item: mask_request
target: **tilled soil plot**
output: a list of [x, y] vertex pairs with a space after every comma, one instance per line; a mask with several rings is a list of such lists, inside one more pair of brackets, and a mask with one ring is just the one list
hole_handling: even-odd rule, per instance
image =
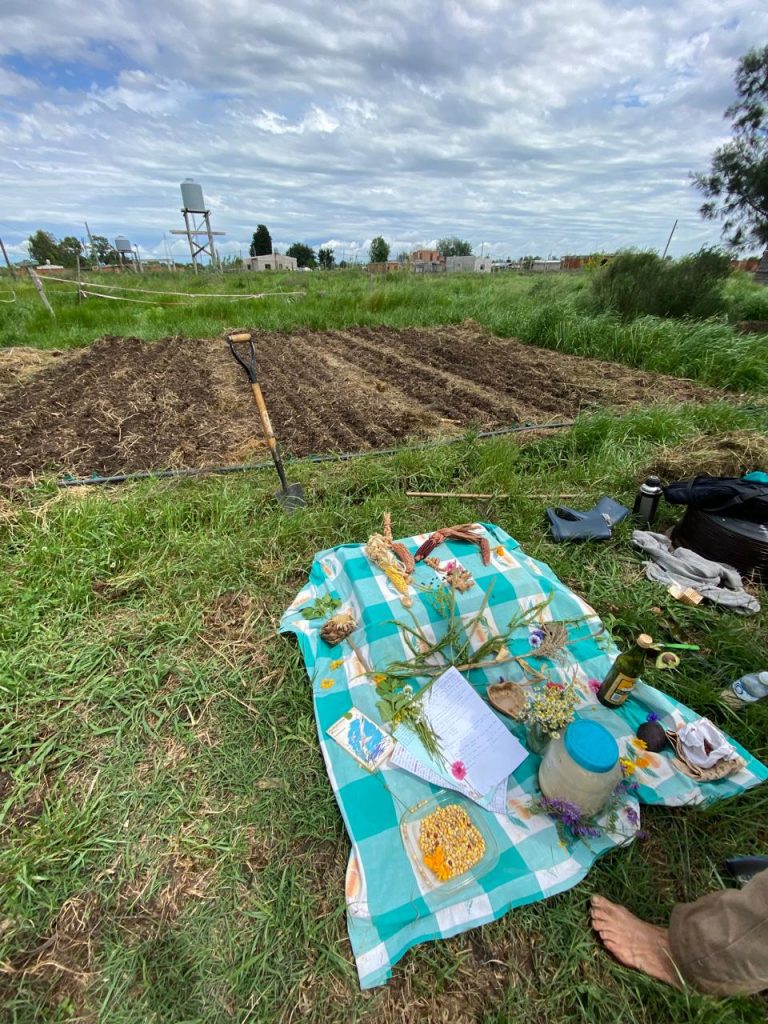
[[[474, 323], [426, 329], [358, 328], [327, 332], [277, 333], [255, 332], [260, 380], [283, 451], [293, 455], [372, 448], [473, 426], [482, 428], [570, 419], [584, 409], [703, 400], [715, 394], [690, 382], [632, 370], [617, 364], [582, 359], [492, 336]], [[0, 388], [0, 479], [59, 472], [89, 475], [171, 467], [193, 467], [262, 458], [264, 448], [247, 379], [222, 339], [191, 340], [171, 337], [149, 344], [134, 338], [105, 337], [84, 350], [25, 370]]]

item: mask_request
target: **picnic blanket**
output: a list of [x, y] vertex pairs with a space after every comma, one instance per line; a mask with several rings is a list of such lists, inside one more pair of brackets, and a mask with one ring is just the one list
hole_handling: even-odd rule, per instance
[[[530, 804], [537, 796], [538, 757], [531, 754], [514, 773], [508, 789], [506, 815], [478, 809], [500, 849], [498, 861], [489, 872], [450, 896], [425, 887], [404, 849], [399, 824], [404, 811], [436, 793], [438, 788], [392, 766], [370, 774], [327, 735], [327, 729], [354, 706], [378, 723], [376, 684], [369, 673], [410, 656], [397, 623], [407, 617], [400, 595], [383, 572], [366, 557], [363, 544], [342, 545], [316, 554], [309, 579], [283, 616], [280, 630], [296, 634], [312, 684], [319, 741], [331, 784], [351, 842], [345, 889], [348, 930], [362, 988], [381, 986], [391, 975], [393, 965], [415, 944], [456, 934], [499, 918], [510, 909], [560, 893], [580, 882], [600, 854], [633, 840], [639, 827], [638, 802], [676, 806], [709, 803], [741, 792], [768, 778], [768, 769], [732, 740], [747, 765], [740, 773], [713, 783], [698, 783], [674, 769], [671, 755], [644, 753], [631, 744], [637, 727], [654, 710], [665, 729], [698, 718], [693, 711], [641, 681], [619, 711], [604, 708], [596, 702], [593, 681], [603, 679], [617, 653], [594, 610], [558, 579], [547, 565], [526, 555], [515, 540], [497, 526], [479, 523], [490, 545], [491, 562], [485, 567], [476, 546], [450, 540], [435, 550], [436, 557], [455, 559], [475, 577], [476, 585], [457, 595], [457, 611], [465, 622], [474, 618], [490, 588], [484, 621], [488, 631], [502, 631], [521, 610], [539, 606], [538, 622], [569, 621], [569, 645], [545, 667], [553, 681], [575, 681], [581, 700], [577, 715], [594, 717], [613, 732], [622, 754], [642, 763], [636, 768], [637, 792], [628, 794], [612, 830], [595, 839], [563, 842], [551, 817], [532, 811]], [[334, 596], [357, 615], [358, 627], [349, 641], [330, 647], [319, 637], [322, 620], [307, 619], [301, 611], [323, 596]], [[446, 621], [427, 590], [412, 586], [412, 612], [423, 627], [438, 636]], [[523, 670], [514, 662], [495, 669], [474, 669], [466, 675], [480, 694], [500, 678], [524, 681]], [[531, 646], [527, 625], [507, 644], [512, 653], [527, 653]], [[419, 562], [413, 580], [426, 589], [435, 583], [435, 571]], [[423, 535], [402, 540], [413, 553], [427, 537]], [[489, 633], [479, 628], [471, 639], [475, 650]], [[504, 719], [523, 738], [522, 728]]]

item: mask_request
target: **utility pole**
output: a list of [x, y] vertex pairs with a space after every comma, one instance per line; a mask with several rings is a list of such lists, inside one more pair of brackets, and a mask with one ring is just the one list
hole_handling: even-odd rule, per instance
[[667, 252], [672, 239], [674, 233], [678, 223], [678, 219], [676, 218], [671, 231], [662, 255], [662, 259], [666, 259]]

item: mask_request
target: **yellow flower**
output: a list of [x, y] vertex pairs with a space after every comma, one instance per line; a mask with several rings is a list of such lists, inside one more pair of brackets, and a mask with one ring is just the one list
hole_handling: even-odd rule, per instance
[[330, 678], [326, 678], [321, 681], [321, 688], [326, 689], [332, 688], [334, 684], [334, 680]]
[[639, 738], [632, 738], [631, 741], [632, 745], [638, 749], [643, 750], [647, 750], [647, 742]]
[[505, 554], [505, 550], [502, 545], [498, 545], [495, 550], [495, 554], [500, 557], [501, 557]]
[[620, 759], [620, 762], [625, 775], [630, 776], [634, 773], [636, 769], [636, 765], [634, 761], [625, 757]]
[[387, 679], [386, 674], [379, 673], [372, 676], [374, 684], [378, 685], [382, 683]]
[[338, 670], [342, 666], [344, 662], [344, 658], [340, 658], [331, 662], [329, 666], [331, 670]]
[[636, 767], [643, 769], [648, 767], [652, 765], [652, 758], [645, 756], [639, 756], [635, 761]]

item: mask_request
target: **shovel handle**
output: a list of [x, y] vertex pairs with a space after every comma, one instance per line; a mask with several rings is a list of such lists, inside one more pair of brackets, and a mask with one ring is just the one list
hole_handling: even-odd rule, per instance
[[287, 489], [287, 482], [284, 470], [277, 446], [277, 442], [275, 437], [266, 405], [263, 396], [260, 385], [257, 381], [251, 381], [251, 388], [256, 404], [263, 432], [284, 490]]

